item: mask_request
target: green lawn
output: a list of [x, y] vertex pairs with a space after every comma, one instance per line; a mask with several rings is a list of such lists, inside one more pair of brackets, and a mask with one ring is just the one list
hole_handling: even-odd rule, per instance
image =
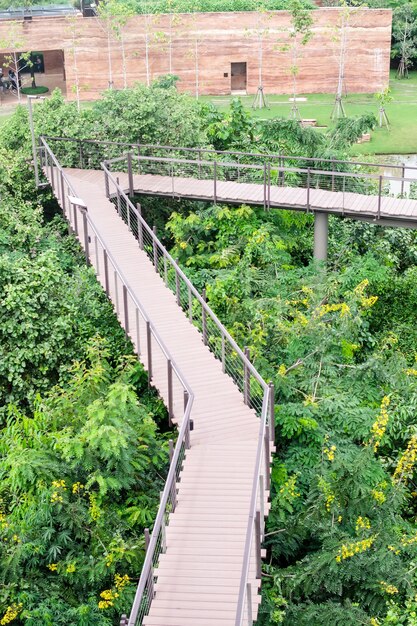
[[[417, 72], [414, 72], [408, 80], [397, 80], [393, 71], [391, 77], [391, 89], [394, 100], [385, 108], [391, 124], [390, 132], [385, 128], [381, 129], [377, 128], [372, 134], [371, 142], [355, 146], [353, 153], [358, 154], [402, 154], [417, 153]], [[298, 102], [302, 118], [316, 118], [319, 126], [328, 126], [332, 124], [331, 117], [334, 100], [334, 94], [300, 94], [300, 97], [306, 97], [308, 102]], [[366, 112], [373, 112], [378, 116], [378, 104], [373, 94], [349, 94], [344, 100], [346, 112], [348, 116], [359, 115]], [[277, 116], [289, 117], [291, 106], [288, 95], [267, 95], [269, 109], [254, 110], [254, 115], [261, 118], [271, 118]], [[227, 109], [231, 97], [206, 97], [202, 100], [208, 100], [214, 103], [221, 109]], [[242, 96], [242, 101], [248, 108], [252, 108], [253, 96]]]

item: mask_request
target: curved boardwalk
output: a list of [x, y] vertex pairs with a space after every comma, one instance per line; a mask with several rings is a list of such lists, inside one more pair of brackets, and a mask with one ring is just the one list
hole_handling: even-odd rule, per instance
[[[64, 170], [78, 198], [85, 202], [90, 220], [118, 265], [130, 288], [142, 305], [194, 393], [192, 416], [194, 427], [178, 485], [178, 503], [166, 529], [166, 553], [161, 555], [156, 575], [155, 594], [149, 615], [143, 618], [144, 626], [234, 626], [241, 574], [260, 421], [254, 411], [244, 404], [242, 395], [230, 377], [223, 373], [221, 364], [203, 343], [201, 334], [189, 321], [176, 302], [175, 295], [167, 288], [146, 254], [139, 249], [137, 241], [105, 195], [103, 171]], [[166, 360], [154, 349], [152, 382], [167, 404]], [[146, 328], [140, 324], [138, 329], [133, 309], [128, 330], [136, 349], [146, 343]], [[254, 546], [250, 570], [253, 600], [253, 620], [257, 613], [260, 581], [256, 579]], [[96, 247], [90, 243], [90, 260], [98, 272], [98, 277], [104, 287], [103, 264]], [[110, 297], [118, 311], [121, 297], [110, 275]], [[183, 407], [178, 399], [174, 403], [174, 419], [182, 419]], [[80, 232], [81, 243], [84, 234]]]

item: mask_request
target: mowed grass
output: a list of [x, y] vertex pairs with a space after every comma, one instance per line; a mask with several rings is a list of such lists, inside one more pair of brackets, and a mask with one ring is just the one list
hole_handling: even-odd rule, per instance
[[[390, 122], [390, 130], [384, 128], [377, 128], [371, 133], [371, 142], [354, 146], [352, 154], [408, 154], [417, 153], [417, 72], [410, 73], [410, 79], [396, 80], [394, 70], [391, 74], [390, 84], [393, 101], [386, 106], [386, 112]], [[307, 102], [298, 102], [301, 117], [307, 119], [316, 119], [318, 126], [330, 127], [335, 124], [331, 119], [334, 103], [334, 94], [299, 94], [299, 97], [307, 98]], [[289, 117], [291, 110], [290, 95], [267, 95], [268, 109], [251, 109], [255, 96], [242, 96], [241, 99], [245, 106], [252, 110], [256, 117], [266, 119], [278, 116]], [[360, 115], [364, 113], [373, 112], [379, 120], [378, 112], [379, 106], [374, 94], [349, 94], [342, 99], [348, 116]], [[218, 97], [212, 97], [206, 96], [201, 98], [212, 102], [222, 110], [226, 110], [229, 106], [232, 96]]]

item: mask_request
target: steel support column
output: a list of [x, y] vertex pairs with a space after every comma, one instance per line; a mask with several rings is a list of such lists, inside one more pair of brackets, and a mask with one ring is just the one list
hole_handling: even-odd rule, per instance
[[327, 261], [328, 241], [328, 213], [320, 212], [315, 212], [314, 217], [314, 259], [318, 261]]

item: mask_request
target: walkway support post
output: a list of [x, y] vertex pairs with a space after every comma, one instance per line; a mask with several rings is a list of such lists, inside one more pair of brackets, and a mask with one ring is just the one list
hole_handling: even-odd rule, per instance
[[128, 152], [127, 155], [128, 174], [129, 194], [130, 198], [132, 198], [134, 194], [133, 174], [132, 165], [132, 156], [131, 152]]
[[314, 215], [314, 260], [327, 262], [328, 244], [328, 213], [316, 211]]

